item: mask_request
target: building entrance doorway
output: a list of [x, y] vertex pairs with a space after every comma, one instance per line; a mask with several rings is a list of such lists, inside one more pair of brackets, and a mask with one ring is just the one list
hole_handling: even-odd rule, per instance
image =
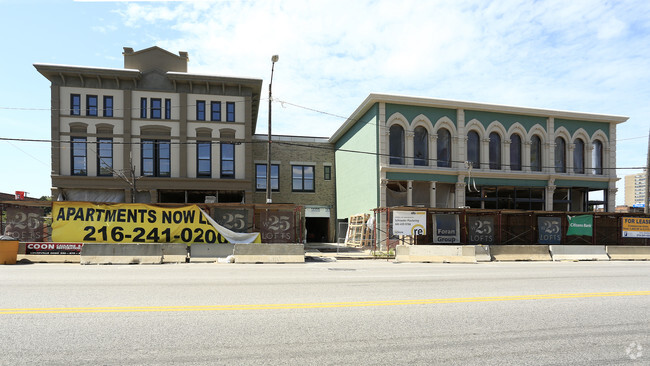
[[306, 229], [307, 233], [307, 242], [329, 242], [328, 232], [329, 222], [329, 218], [306, 217], [305, 222]]

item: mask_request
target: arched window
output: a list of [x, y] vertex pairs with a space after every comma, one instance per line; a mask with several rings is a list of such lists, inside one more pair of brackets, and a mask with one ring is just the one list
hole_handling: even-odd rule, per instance
[[555, 172], [560, 173], [566, 173], [566, 145], [565, 140], [561, 137], [557, 137], [555, 140], [555, 149], [554, 153], [555, 165]]
[[603, 143], [599, 140], [595, 140], [593, 144], [592, 160], [593, 174], [598, 175], [603, 175]]
[[451, 167], [451, 147], [452, 149], [451, 140], [451, 133], [446, 129], [442, 128], [438, 130], [437, 147], [437, 167]]
[[574, 141], [574, 173], [579, 174], [584, 174], [584, 143], [582, 139], [579, 138]]
[[474, 168], [480, 168], [480, 141], [478, 133], [474, 131], [470, 131], [468, 134], [467, 151], [467, 160], [471, 163]]
[[489, 136], [489, 159], [490, 169], [494, 169], [499, 170], [501, 169], [501, 138], [499, 134], [495, 132], [491, 132]]
[[389, 132], [389, 144], [390, 164], [403, 165], [404, 163], [404, 153], [405, 149], [404, 136], [404, 129], [399, 125], [391, 125]]
[[531, 138], [530, 164], [532, 171], [542, 171], [542, 151], [541, 140], [539, 136], [535, 135]]
[[510, 138], [511, 142], [510, 147], [510, 166], [511, 170], [515, 170], [518, 171], [522, 170], [521, 137], [517, 134], [513, 134]]
[[419, 166], [428, 166], [428, 133], [425, 127], [420, 126], [415, 128], [414, 135], [414, 165]]

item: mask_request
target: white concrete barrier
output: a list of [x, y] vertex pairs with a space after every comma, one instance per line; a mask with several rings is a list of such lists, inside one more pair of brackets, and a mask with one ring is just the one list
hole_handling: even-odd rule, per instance
[[606, 249], [608, 255], [610, 256], [611, 260], [650, 260], [650, 246], [607, 246]]
[[235, 244], [234, 251], [234, 257], [235, 263], [305, 263], [304, 244]]
[[82, 248], [80, 258], [81, 264], [161, 264], [163, 255], [162, 244], [103, 244], [93, 243], [89, 244], [85, 243]]
[[225, 243], [212, 244], [202, 243], [195, 243], [190, 246], [190, 263], [211, 263], [216, 262], [220, 258], [224, 258], [233, 254], [234, 250], [235, 244]]
[[476, 245], [475, 248], [475, 254], [477, 262], [489, 262], [492, 260], [490, 252], [490, 246], [486, 245]]
[[477, 263], [475, 246], [471, 245], [397, 245], [396, 250], [395, 262], [421, 262], [444, 263]]
[[596, 260], [606, 261], [610, 259], [606, 251], [605, 246], [593, 245], [550, 245], [550, 250], [553, 261], [560, 261], [564, 260], [575, 261], [598, 261]]
[[548, 245], [490, 245], [490, 254], [493, 260], [498, 261], [551, 261], [552, 259]]
[[188, 257], [188, 248], [187, 244], [181, 243], [161, 243], [162, 249], [162, 263], [185, 263]]

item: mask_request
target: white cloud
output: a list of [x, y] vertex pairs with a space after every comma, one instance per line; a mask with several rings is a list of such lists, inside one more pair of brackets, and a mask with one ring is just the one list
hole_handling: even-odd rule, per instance
[[[174, 34], [155, 38], [159, 45], [173, 52], [184, 50], [190, 53], [190, 71], [197, 72], [263, 78], [266, 89], [270, 73], [270, 55], [280, 54], [272, 88], [277, 99], [347, 117], [370, 92], [381, 92], [631, 116], [630, 121], [618, 127], [618, 137], [625, 138], [645, 134], [650, 116], [650, 66], [650, 2], [539, 1], [399, 1], [277, 1], [259, 2], [237, 1], [182, 3], [129, 4], [121, 13], [126, 26], [147, 28], [154, 35], [157, 29], [172, 30]], [[329, 136], [343, 123], [343, 119], [299, 108], [276, 104], [274, 108], [274, 133]], [[638, 153], [641, 141], [619, 145], [618, 166], [639, 166], [645, 164], [645, 154]], [[266, 104], [263, 100], [260, 111], [259, 131], [265, 130]], [[262, 98], [269, 93], [263, 89]]]

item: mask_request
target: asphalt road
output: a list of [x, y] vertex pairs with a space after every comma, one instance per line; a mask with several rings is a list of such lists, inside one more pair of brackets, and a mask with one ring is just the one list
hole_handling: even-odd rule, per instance
[[209, 364], [379, 365], [398, 364], [421, 365], [650, 365], [650, 262], [504, 263], [454, 264], [397, 264], [387, 261], [366, 260], [282, 265], [203, 264], [96, 266], [69, 264], [45, 264], [0, 266], [0, 365], [40, 364], [44, 365]]

